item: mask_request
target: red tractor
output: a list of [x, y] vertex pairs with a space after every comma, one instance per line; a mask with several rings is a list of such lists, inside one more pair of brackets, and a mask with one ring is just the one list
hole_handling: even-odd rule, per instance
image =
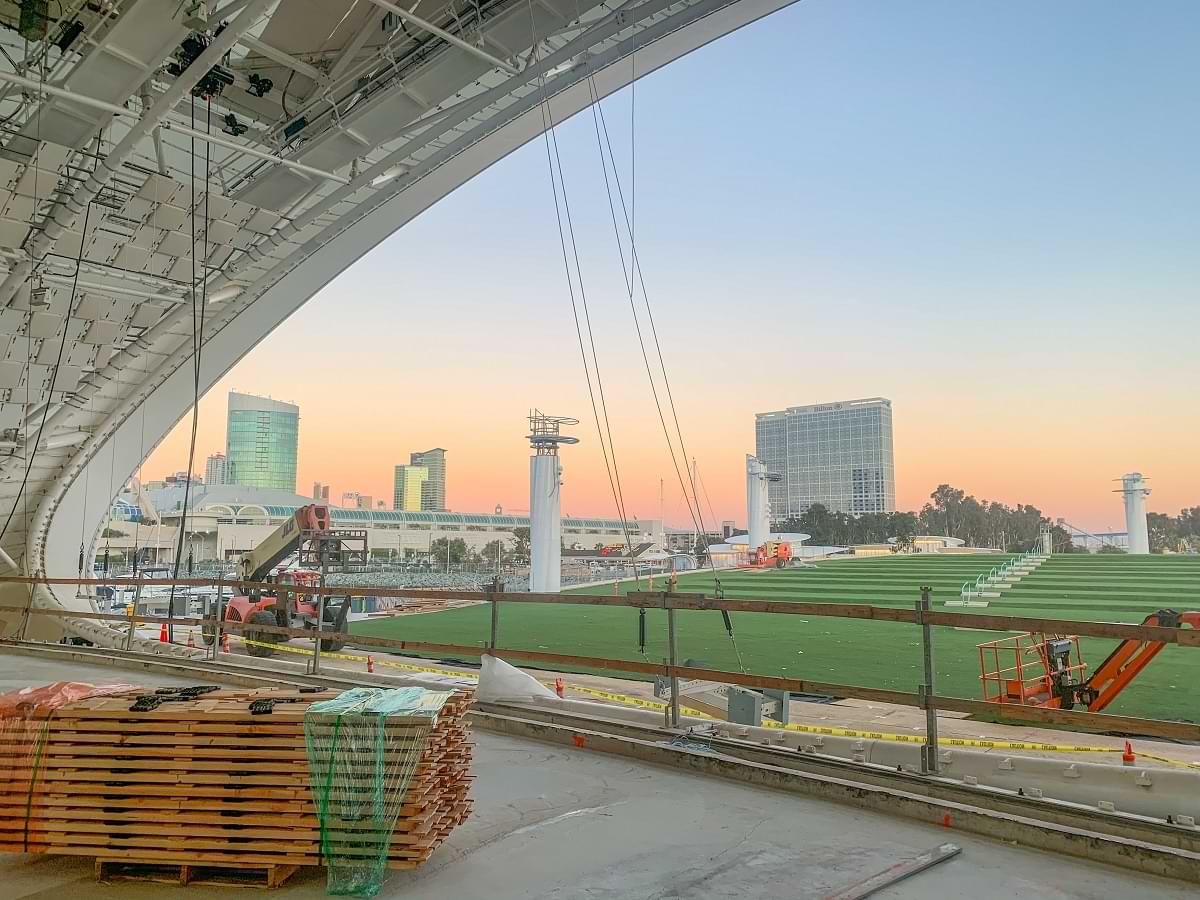
[[[322, 608], [319, 595], [288, 590], [289, 586], [312, 589], [321, 585], [319, 571], [293, 570], [271, 575], [276, 566], [293, 553], [298, 554], [301, 565], [363, 563], [366, 556], [366, 536], [364, 531], [335, 531], [329, 527], [329, 507], [312, 504], [297, 509], [293, 516], [241, 558], [238, 571], [244, 589], [224, 603], [225, 622], [309, 629], [320, 626], [325, 630], [344, 633], [351, 598], [342, 596], [336, 604], [327, 596]], [[248, 654], [260, 657], [273, 656], [275, 643], [284, 643], [291, 639], [287, 635], [247, 628], [242, 632]], [[335, 639], [321, 640], [322, 651], [338, 651], [345, 644]], [[202, 630], [205, 642], [211, 644], [215, 636], [210, 628]]]

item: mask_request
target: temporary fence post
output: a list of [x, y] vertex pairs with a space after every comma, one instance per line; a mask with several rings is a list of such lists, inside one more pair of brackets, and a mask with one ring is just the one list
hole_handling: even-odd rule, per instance
[[314, 650], [310, 670], [310, 674], [319, 674], [320, 668], [321, 640], [320, 636], [323, 629], [323, 625], [325, 606], [325, 592], [328, 563], [328, 550], [322, 545], [321, 555], [320, 592], [318, 596], [316, 634], [314, 638]]
[[934, 660], [931, 628], [925, 615], [931, 611], [930, 587], [921, 586], [921, 598], [915, 605], [917, 622], [921, 628], [921, 635], [923, 656], [924, 682], [918, 688], [919, 697], [926, 714], [926, 741], [921, 750], [921, 770], [923, 774], [937, 774], [939, 770], [938, 747], [938, 725], [937, 721]]
[[23, 642], [26, 638], [26, 633], [31, 613], [29, 612], [33, 607], [34, 596], [36, 590], [36, 586], [32, 584], [30, 586], [28, 603], [23, 611], [20, 625], [18, 633], [18, 639]]
[[131, 611], [128, 631], [126, 636], [125, 651], [128, 652], [132, 650], [132, 643], [135, 632], [138, 608], [141, 592], [141, 575], [139, 572], [134, 590], [133, 601], [131, 605]]
[[494, 651], [497, 647], [498, 635], [498, 627], [499, 605], [495, 598], [495, 594], [503, 589], [497, 577], [494, 577], [489, 592], [492, 596], [490, 597], [491, 605], [490, 616], [491, 614], [489, 648]]
[[218, 659], [222, 638], [223, 608], [223, 578], [218, 575], [216, 600], [214, 609], [213, 640], [211, 647], [211, 657], [214, 662]]
[[668, 605], [668, 594], [664, 592], [663, 597], [667, 615], [668, 633], [669, 670], [670, 688], [671, 694], [669, 708], [669, 727], [678, 729], [680, 720], [679, 695], [679, 682], [675, 671], [677, 664], [677, 642], [675, 618], [675, 609]]

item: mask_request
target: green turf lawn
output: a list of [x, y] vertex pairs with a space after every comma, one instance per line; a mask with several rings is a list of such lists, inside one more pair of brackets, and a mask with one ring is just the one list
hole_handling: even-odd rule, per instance
[[[749, 671], [915, 692], [919, 680], [920, 638], [916, 626], [847, 619], [734, 613], [736, 645]], [[1177, 556], [1070, 555], [1053, 557], [985, 609], [951, 608], [955, 612], [1025, 615], [1138, 623], [1156, 609], [1200, 610], [1200, 558]], [[961, 585], [1000, 563], [1005, 557], [979, 554], [893, 556], [825, 561], [812, 570], [727, 571], [720, 576], [726, 598], [862, 603], [910, 609], [924, 583], [932, 588], [935, 608], [958, 596]], [[501, 610], [500, 643], [504, 646], [586, 656], [637, 659], [637, 610], [600, 607], [505, 603]], [[1112, 713], [1200, 721], [1200, 649], [1168, 646], [1107, 711]], [[353, 631], [392, 638], [483, 645], [489, 633], [490, 608], [484, 605], [354, 625]], [[938, 627], [935, 649], [939, 693], [979, 698], [977, 643], [1005, 636], [1001, 633]], [[718, 612], [682, 612], [678, 616], [680, 654], [716, 668], [737, 669], [737, 661]], [[657, 661], [665, 655], [665, 613], [651, 610], [647, 615], [647, 658]], [[1084, 659], [1095, 667], [1116, 644], [1106, 640], [1082, 639]], [[681, 576], [679, 590], [713, 593], [713, 578], [710, 572]], [[608, 593], [611, 586], [590, 590]]]

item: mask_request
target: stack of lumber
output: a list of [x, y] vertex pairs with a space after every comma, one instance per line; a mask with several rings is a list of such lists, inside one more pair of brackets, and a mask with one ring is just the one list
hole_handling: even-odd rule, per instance
[[482, 604], [486, 600], [482, 599], [409, 598], [405, 599], [377, 614], [391, 617], [443, 611], [447, 609], [460, 608]]
[[[313, 801], [303, 719], [308, 704], [337, 697], [337, 692], [306, 693], [284, 690], [216, 690], [183, 702], [167, 701], [148, 711], [131, 711], [134, 695], [76, 700], [48, 713], [24, 712], [42, 737], [32, 751], [13, 721], [0, 722], [0, 851], [81, 855], [103, 860], [248, 868], [322, 865], [320, 825]], [[429, 719], [388, 719], [389, 738], [420, 753], [394, 827], [387, 867], [401, 869], [419, 866], [468, 815], [471, 751], [464, 718], [470, 698], [464, 691], [450, 697], [430, 730]], [[276, 700], [269, 713], [251, 715], [250, 704], [257, 700]], [[331, 828], [355, 830], [355, 822], [326, 822]], [[362, 775], [362, 791], [370, 791], [369, 773]]]

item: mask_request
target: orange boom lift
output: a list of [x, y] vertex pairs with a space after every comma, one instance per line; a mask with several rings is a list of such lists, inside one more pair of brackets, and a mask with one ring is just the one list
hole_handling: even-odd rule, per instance
[[[1089, 675], [1085, 675], [1088, 665], [1082, 661], [1078, 636], [1029, 633], [979, 644], [981, 679], [985, 701], [1067, 709], [1081, 708], [1091, 712], [1101, 712], [1141, 673], [1166, 645], [1163, 641], [1126, 639]], [[1148, 626], [1200, 629], [1200, 612], [1179, 612], [1169, 609], [1161, 609], [1145, 618], [1142, 624]]]

